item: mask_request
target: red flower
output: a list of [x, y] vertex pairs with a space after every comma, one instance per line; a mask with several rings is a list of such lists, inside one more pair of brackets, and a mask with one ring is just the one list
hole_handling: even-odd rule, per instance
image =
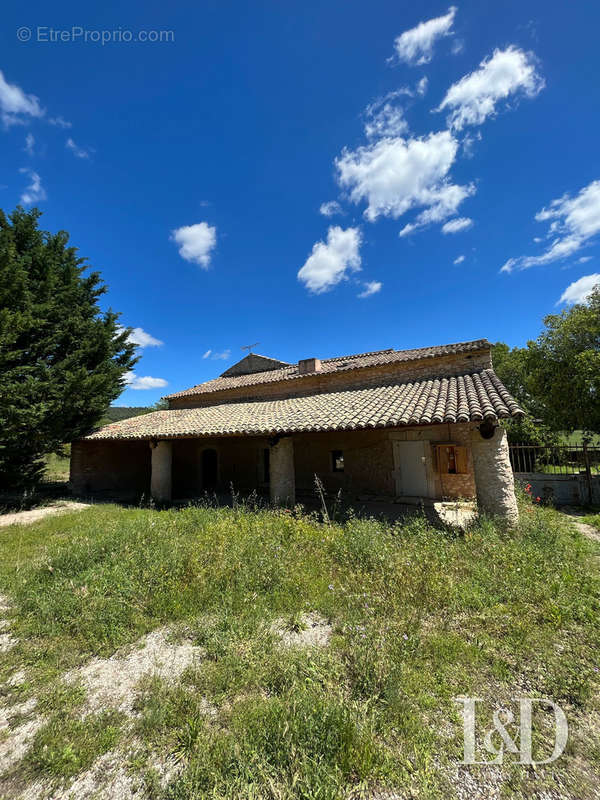
[[541, 498], [539, 496], [537, 497], [536, 498], [536, 502], [539, 502], [537, 503], [541, 502]]

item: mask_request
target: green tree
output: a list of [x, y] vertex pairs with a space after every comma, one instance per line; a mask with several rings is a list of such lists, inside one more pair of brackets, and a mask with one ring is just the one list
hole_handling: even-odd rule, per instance
[[583, 430], [584, 434], [600, 433], [600, 287], [597, 287], [585, 303], [577, 304], [559, 314], [547, 316], [544, 320], [545, 329], [536, 340], [528, 343], [527, 363], [529, 372], [527, 383], [533, 402], [533, 410], [555, 431]]
[[90, 432], [108, 406], [123, 391], [126, 373], [136, 364], [135, 347], [128, 339], [130, 330], [118, 325], [118, 314], [100, 309], [98, 301], [106, 289], [97, 272], [86, 272], [85, 259], [79, 257], [76, 248], [68, 246], [69, 235], [63, 231], [54, 234], [38, 229], [40, 211], [18, 208], [7, 216], [0, 210], [0, 486], [4, 489], [30, 485], [38, 479], [42, 470], [41, 458], [48, 453], [60, 453], [62, 444]]
[[492, 357], [494, 370], [509, 391], [517, 400], [527, 413], [522, 420], [505, 420], [501, 423], [506, 428], [509, 442], [514, 443], [533, 445], [556, 443], [557, 437], [544, 422], [535, 416], [536, 403], [530, 393], [528, 360], [529, 354], [528, 348], [510, 347], [505, 343], [499, 341], [492, 346]]
[[516, 397], [528, 413], [528, 418], [520, 422], [506, 422], [509, 440], [532, 444], [556, 442], [558, 432], [582, 430], [589, 435], [600, 433], [600, 287], [591, 294], [586, 303], [577, 304], [559, 314], [550, 315], [544, 318], [544, 329], [537, 339], [528, 343], [526, 348], [510, 348], [500, 341], [493, 346], [493, 362], [495, 371], [511, 393]]

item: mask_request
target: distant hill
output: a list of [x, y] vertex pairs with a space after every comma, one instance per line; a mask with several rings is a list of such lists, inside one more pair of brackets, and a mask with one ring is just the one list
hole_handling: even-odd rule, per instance
[[153, 412], [160, 409], [155, 406], [145, 407], [110, 406], [98, 425], [101, 426], [120, 421], [125, 419], [142, 415]]

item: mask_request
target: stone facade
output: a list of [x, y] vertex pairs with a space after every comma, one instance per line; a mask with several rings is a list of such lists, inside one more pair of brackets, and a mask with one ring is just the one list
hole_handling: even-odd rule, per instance
[[151, 473], [151, 453], [147, 442], [112, 442], [82, 440], [71, 443], [70, 484], [75, 493], [81, 495], [93, 494], [136, 499], [149, 494]]
[[284, 399], [291, 396], [305, 396], [346, 389], [385, 385], [391, 381], [399, 379], [408, 382], [428, 377], [434, 373], [436, 377], [447, 377], [491, 368], [491, 357], [489, 348], [471, 353], [464, 353], [420, 360], [380, 365], [359, 369], [343, 370], [336, 373], [312, 374], [292, 379], [276, 381], [190, 395], [168, 397], [169, 408], [186, 408], [205, 407], [218, 404], [258, 400], [271, 400]]
[[514, 489], [514, 478], [509, 456], [509, 451], [506, 431], [502, 428], [496, 427], [491, 438], [483, 438], [477, 429], [472, 432], [471, 446], [473, 457], [477, 499], [479, 508], [489, 514], [503, 518], [510, 525], [515, 525], [518, 521], [518, 512]]
[[296, 497], [295, 484], [294, 445], [292, 437], [284, 437], [271, 444], [270, 451], [270, 500], [275, 505], [294, 505]]
[[[214, 489], [227, 494], [231, 489], [247, 494], [255, 489], [269, 495], [274, 472], [278, 470], [277, 448], [268, 437], [239, 437], [190, 438], [161, 442], [155, 447], [149, 447], [147, 442], [81, 441], [73, 444], [72, 476], [74, 488], [80, 493], [119, 494], [134, 499], [150, 493], [153, 474], [153, 495], [162, 500], [168, 496], [168, 473], [169, 457], [166, 450], [171, 450], [172, 499], [192, 498]], [[469, 446], [467, 474], [441, 474], [436, 471], [431, 448], [426, 451], [427, 468], [431, 476], [432, 498], [447, 499], [475, 497], [475, 485], [470, 447], [471, 423], [407, 428], [313, 433], [299, 434], [279, 440], [293, 444], [293, 460], [296, 495], [301, 498], [314, 494], [315, 474], [319, 477], [328, 492], [334, 493], [340, 490], [349, 500], [368, 495], [392, 499], [397, 495], [394, 474], [393, 441], [423, 441], [432, 446], [440, 442]], [[206, 486], [202, 472], [202, 453], [208, 449], [216, 451], [217, 475], [215, 486]], [[332, 457], [333, 451], [342, 451], [344, 459], [344, 471], [333, 471]]]
[[151, 476], [150, 493], [158, 502], [169, 502], [172, 498], [172, 441], [160, 441], [158, 442], [151, 442]]
[[303, 359], [297, 366], [253, 354], [232, 367], [220, 378], [168, 398], [170, 409], [109, 426], [72, 446], [71, 482], [78, 493], [126, 494], [132, 497], [150, 493], [159, 500], [193, 498], [207, 492], [261, 492], [275, 503], [290, 503], [314, 493], [317, 475], [328, 492], [339, 492], [350, 502], [366, 495], [382, 499], [425, 497], [434, 500], [477, 497], [480, 508], [513, 524], [517, 518], [513, 481], [504, 431], [497, 428], [493, 437], [485, 439], [479, 429], [482, 422], [493, 429], [499, 418], [523, 413], [493, 373], [489, 343], [481, 340], [414, 351], [381, 351], [338, 359]]

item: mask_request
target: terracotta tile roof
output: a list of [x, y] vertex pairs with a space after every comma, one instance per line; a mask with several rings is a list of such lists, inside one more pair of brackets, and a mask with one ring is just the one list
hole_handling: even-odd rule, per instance
[[221, 377], [202, 383], [188, 389], [168, 395], [167, 398], [173, 398], [215, 392], [259, 384], [270, 383], [287, 380], [300, 379], [317, 374], [324, 374], [394, 363], [433, 358], [452, 354], [467, 353], [490, 348], [490, 343], [485, 339], [407, 350], [389, 349], [321, 360], [322, 370], [318, 373], [299, 373], [297, 363], [283, 368], [235, 376]]
[[323, 393], [280, 400], [232, 403], [199, 408], [163, 410], [113, 423], [91, 434], [87, 439], [145, 439], [196, 436], [259, 435], [406, 426], [411, 425], [478, 421], [520, 416], [524, 413], [490, 368], [477, 373], [359, 389]]

